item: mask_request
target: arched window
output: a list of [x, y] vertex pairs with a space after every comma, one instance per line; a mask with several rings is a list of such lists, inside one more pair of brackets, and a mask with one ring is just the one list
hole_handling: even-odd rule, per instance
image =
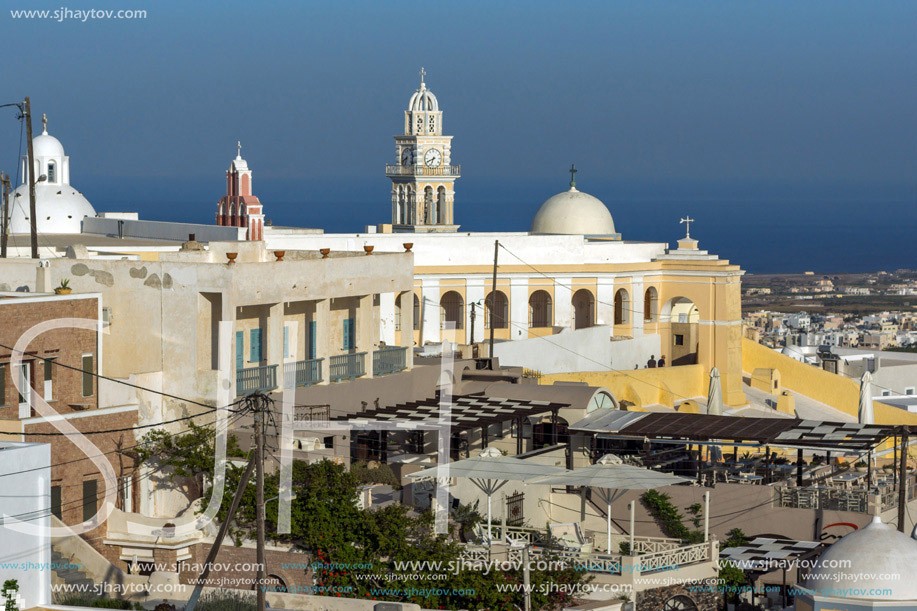
[[56, 174], [56, 163], [53, 161], [49, 161], [47, 168], [47, 182], [51, 183], [55, 183], [57, 181]]
[[614, 324], [624, 324], [630, 321], [630, 302], [628, 292], [624, 289], [620, 289], [615, 293], [614, 302]]
[[594, 324], [594, 298], [591, 292], [587, 289], [580, 289], [575, 292], [572, 298], [572, 303], [574, 310], [574, 328], [578, 329], [590, 327]]
[[437, 191], [437, 211], [438, 213], [437, 222], [441, 224], [446, 224], [446, 212], [447, 208], [446, 201], [446, 187], [440, 186]]
[[425, 214], [424, 223], [427, 224], [436, 224], [436, 213], [432, 187], [427, 186], [424, 191], [424, 216]]
[[508, 301], [506, 296], [503, 292], [498, 290], [495, 294], [492, 292], [487, 295], [485, 299], [485, 328], [504, 329], [508, 328]]
[[650, 287], [645, 291], [644, 298], [644, 321], [653, 322], [658, 320], [658, 293], [655, 287]]
[[448, 291], [442, 296], [440, 304], [441, 308], [441, 329], [447, 329], [450, 323], [454, 323], [454, 329], [462, 329], [464, 320], [464, 302], [462, 297], [457, 291]]
[[396, 222], [400, 224], [407, 224], [407, 204], [404, 186], [399, 186], [397, 192], [396, 217]]
[[416, 195], [413, 186], [409, 185], [406, 188], [407, 210], [407, 224], [416, 224], [417, 220], [416, 199]]
[[544, 290], [538, 290], [533, 292], [529, 299], [529, 326], [538, 328], [553, 326], [552, 300], [550, 294]]
[[414, 293], [413, 298], [414, 315], [413, 318], [413, 330], [420, 330], [421, 320], [421, 310], [420, 301], [417, 295]]

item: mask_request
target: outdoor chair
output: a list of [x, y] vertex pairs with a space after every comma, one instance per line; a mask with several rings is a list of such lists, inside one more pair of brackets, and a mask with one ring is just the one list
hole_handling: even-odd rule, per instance
[[563, 549], [585, 553], [592, 553], [594, 548], [594, 543], [586, 538], [583, 533], [579, 523], [556, 523], [549, 525], [549, 530], [552, 537]]

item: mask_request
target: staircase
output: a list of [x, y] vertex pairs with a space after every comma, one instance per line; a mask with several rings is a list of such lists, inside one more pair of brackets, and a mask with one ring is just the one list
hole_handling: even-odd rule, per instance
[[[53, 569], [52, 576], [52, 585], [57, 586], [63, 584], [74, 586], [74, 591], [81, 586], [92, 586], [95, 582], [82, 570], [75, 567], [65, 566], [71, 564], [71, 559], [62, 554], [52, 546], [51, 559]], [[80, 565], [79, 561], [74, 559], [73, 564]]]

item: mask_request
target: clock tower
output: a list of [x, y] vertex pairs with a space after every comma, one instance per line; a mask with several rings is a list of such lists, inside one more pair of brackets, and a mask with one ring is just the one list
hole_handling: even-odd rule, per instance
[[420, 87], [411, 97], [404, 121], [404, 134], [396, 136], [396, 164], [386, 166], [386, 176], [392, 180], [392, 225], [394, 231], [415, 232], [445, 232], [458, 230], [453, 220], [454, 181], [460, 176], [460, 166], [451, 164], [451, 136], [442, 135], [442, 114], [436, 97], [427, 89], [424, 80], [425, 72], [422, 68], [420, 72], [421, 80]]

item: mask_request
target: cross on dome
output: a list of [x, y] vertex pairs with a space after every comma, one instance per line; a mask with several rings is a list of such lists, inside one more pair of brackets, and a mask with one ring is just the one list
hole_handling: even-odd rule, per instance
[[237, 141], [237, 158], [240, 159], [241, 159], [241, 142], [239, 141]]
[[419, 74], [420, 74], [421, 78], [421, 89], [425, 89], [425, 85], [424, 78], [426, 74], [424, 67], [421, 67]]
[[576, 188], [575, 174], [579, 171], [575, 168], [575, 164], [571, 164], [571, 167], [569, 171], [571, 176], [570, 185], [570, 187], [572, 190]]
[[695, 219], [693, 219], [689, 216], [685, 217], [680, 220], [680, 224], [686, 224], [686, 238], [690, 238], [690, 223], [695, 221]]
[[47, 124], [48, 122], [46, 113], [43, 113], [42, 116], [43, 130], [43, 134], [47, 134]]

